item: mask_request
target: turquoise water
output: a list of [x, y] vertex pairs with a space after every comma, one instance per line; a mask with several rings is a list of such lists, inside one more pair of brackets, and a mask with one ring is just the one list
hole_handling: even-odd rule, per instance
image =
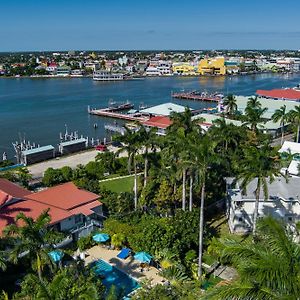
[[96, 274], [102, 277], [103, 276], [102, 282], [107, 289], [108, 292], [112, 285], [115, 285], [118, 289], [122, 289], [124, 291], [124, 295], [127, 295], [137, 288], [139, 287], [138, 282], [136, 281], [126, 274], [102, 260], [101, 259], [97, 261], [92, 263], [91, 266]]
[[[12, 142], [18, 139], [20, 134], [33, 142], [43, 145], [51, 144], [55, 147], [59, 142], [59, 132], [65, 131], [65, 123], [70, 130], [76, 130], [85, 136], [103, 139], [106, 135], [104, 128], [104, 124], [113, 122], [114, 120], [95, 116], [90, 116], [87, 112], [87, 106], [98, 107], [106, 107], [110, 98], [116, 101], [130, 100], [137, 106], [142, 102], [146, 105], [154, 105], [170, 101], [195, 108], [207, 107], [214, 104], [180, 100], [173, 101], [171, 97], [171, 91], [190, 90], [195, 89], [245, 95], [253, 95], [257, 89], [268, 89], [294, 86], [300, 82], [300, 75], [261, 74], [260, 75], [225, 77], [188, 77], [146, 78], [145, 80], [113, 82], [94, 82], [91, 78], [55, 79], [41, 79], [19, 78], [8, 79], [0, 78], [0, 156], [4, 150], [12, 157], [13, 153]], [[98, 123], [98, 127], [95, 131], [93, 123]]]

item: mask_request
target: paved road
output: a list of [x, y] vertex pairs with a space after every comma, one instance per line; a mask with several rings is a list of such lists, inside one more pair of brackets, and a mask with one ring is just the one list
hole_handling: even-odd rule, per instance
[[[94, 149], [78, 153], [64, 157], [57, 158], [49, 160], [43, 162], [28, 166], [28, 169], [32, 175], [34, 179], [41, 178], [46, 170], [51, 167], [54, 168], [60, 168], [64, 166], [68, 166], [74, 169], [75, 168], [80, 164], [85, 165], [89, 162], [95, 160], [95, 158], [99, 152], [100, 151], [92, 150]], [[110, 146], [109, 150], [115, 153], [118, 149], [118, 148]], [[128, 155], [124, 152], [119, 155], [120, 156], [124, 156]]]

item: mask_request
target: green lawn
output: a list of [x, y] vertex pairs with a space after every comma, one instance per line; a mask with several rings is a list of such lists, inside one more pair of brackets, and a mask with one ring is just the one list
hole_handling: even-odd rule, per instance
[[100, 186], [117, 193], [124, 192], [131, 192], [133, 191], [134, 183], [134, 176], [130, 177], [124, 178], [122, 178], [108, 181], [100, 182]]

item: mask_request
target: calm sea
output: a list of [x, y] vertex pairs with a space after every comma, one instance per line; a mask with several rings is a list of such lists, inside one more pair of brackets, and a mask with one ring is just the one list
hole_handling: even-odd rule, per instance
[[[250, 76], [186, 78], [180, 77], [158, 78], [147, 78], [143, 80], [100, 83], [89, 78], [57, 79], [34, 79], [26, 78], [0, 79], [0, 161], [5, 150], [11, 159], [14, 154], [12, 142], [18, 140], [20, 135], [33, 142], [43, 145], [51, 144], [55, 147], [59, 142], [59, 133], [65, 131], [65, 124], [70, 131], [77, 131], [85, 136], [103, 139], [106, 135], [104, 128], [105, 123], [113, 123], [115, 120], [94, 116], [90, 116], [87, 112], [88, 105], [99, 108], [107, 106], [110, 99], [121, 102], [129, 100], [138, 107], [142, 103], [149, 106], [171, 101], [194, 108], [211, 106], [214, 104], [180, 100], [173, 101], [170, 95], [172, 91], [189, 90], [195, 89], [243, 95], [253, 95], [257, 89], [266, 89], [286, 87], [292, 87], [300, 83], [300, 74], [292, 75], [264, 74]], [[98, 128], [94, 129], [94, 123], [98, 123]]]

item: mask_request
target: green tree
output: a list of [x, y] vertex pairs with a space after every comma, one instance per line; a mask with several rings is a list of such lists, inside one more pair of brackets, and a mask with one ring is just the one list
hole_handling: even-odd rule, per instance
[[271, 118], [275, 122], [280, 122], [281, 130], [281, 145], [283, 144], [284, 134], [284, 128], [286, 123], [289, 119], [290, 117], [286, 110], [286, 105], [284, 105], [280, 107], [280, 109], [275, 110], [275, 111]]
[[296, 106], [295, 107], [295, 108], [289, 112], [289, 119], [295, 124], [297, 129], [296, 130], [296, 142], [299, 143], [300, 127], [300, 105]]
[[74, 300], [87, 299], [85, 300], [103, 299], [105, 289], [101, 282], [92, 271], [89, 271], [79, 264], [80, 265], [72, 265], [67, 268], [61, 269], [50, 279], [40, 278], [33, 274], [30, 274], [26, 276], [21, 285], [21, 291], [14, 295], [14, 299], [28, 299], [28, 295], [30, 295], [30, 299], [36, 300], [40, 299], [55, 300]]
[[171, 187], [167, 181], [163, 179], [161, 183], [158, 191], [154, 199], [154, 202], [159, 210], [163, 210], [164, 211], [169, 209], [173, 201], [173, 192]]
[[50, 223], [51, 219], [48, 208], [48, 210], [45, 210], [35, 221], [32, 217], [28, 217], [23, 213], [19, 213], [16, 218], [14, 224], [11, 224], [5, 227], [3, 231], [4, 235], [8, 237], [9, 236], [14, 238], [15, 242], [12, 250], [10, 251], [9, 256], [10, 260], [15, 263], [19, 260], [19, 254], [28, 252], [28, 256], [33, 264], [36, 263], [37, 256], [42, 262], [51, 265], [51, 261], [48, 254], [54, 243], [60, 242], [63, 238], [62, 234], [48, 227]]
[[229, 239], [221, 241], [222, 248], [221, 259], [233, 264], [239, 272], [239, 279], [214, 289], [207, 293], [203, 299], [215, 300], [232, 299], [264, 299], [269, 300], [278, 299], [298, 299], [300, 292], [300, 285], [299, 281], [300, 271], [300, 263], [299, 259], [300, 247], [298, 243], [294, 240], [293, 234], [286, 224], [280, 221], [268, 217], [259, 220], [257, 226], [257, 235], [255, 240], [249, 240], [240, 241]]
[[141, 144], [140, 134], [137, 132], [131, 130], [125, 126], [124, 125], [125, 130], [125, 134], [119, 138], [124, 143], [123, 147], [116, 153], [118, 154], [122, 152], [126, 152], [128, 156], [128, 169], [129, 175], [131, 172], [131, 167], [133, 163], [134, 173], [134, 205], [135, 211], [137, 208], [138, 192], [137, 171], [137, 167], [136, 156]]
[[257, 146], [249, 146], [244, 149], [244, 156], [237, 163], [238, 172], [237, 179], [240, 183], [241, 188], [244, 193], [246, 193], [247, 187], [254, 179], [256, 184], [255, 195], [255, 206], [253, 218], [253, 233], [256, 234], [256, 225], [258, 213], [259, 203], [261, 192], [263, 192], [264, 198], [266, 201], [268, 198], [268, 182], [273, 182], [276, 176], [283, 176], [280, 172], [281, 167], [281, 163], [280, 158], [276, 149], [272, 148], [266, 141], [263, 145]]
[[141, 143], [141, 145], [144, 149], [144, 154], [143, 152], [144, 160], [144, 188], [147, 184], [148, 171], [149, 155], [149, 150], [154, 151], [157, 144], [157, 138], [156, 131], [158, 131], [154, 128], [150, 128], [152, 129], [148, 130], [143, 126], [142, 125], [139, 131]]
[[204, 135], [201, 139], [196, 135], [190, 137], [190, 145], [192, 153], [192, 159], [190, 163], [194, 165], [198, 170], [198, 176], [201, 187], [200, 215], [199, 216], [199, 246], [198, 269], [198, 275], [200, 280], [202, 277], [202, 267], [203, 245], [204, 219], [204, 205], [205, 199], [206, 183], [209, 169], [213, 163], [217, 163], [218, 157], [215, 152], [216, 144], [209, 135]]
[[48, 168], [44, 173], [44, 175], [42, 181], [42, 182], [45, 186], [50, 187], [61, 183], [64, 182], [64, 178], [62, 174], [60, 169], [58, 169]]
[[65, 166], [60, 169], [61, 171], [62, 177], [63, 177], [65, 182], [71, 181], [73, 178], [73, 172], [72, 168], [68, 166]]
[[235, 95], [230, 94], [226, 96], [223, 102], [223, 104], [225, 107], [225, 111], [227, 115], [233, 116], [236, 112], [238, 108]]

